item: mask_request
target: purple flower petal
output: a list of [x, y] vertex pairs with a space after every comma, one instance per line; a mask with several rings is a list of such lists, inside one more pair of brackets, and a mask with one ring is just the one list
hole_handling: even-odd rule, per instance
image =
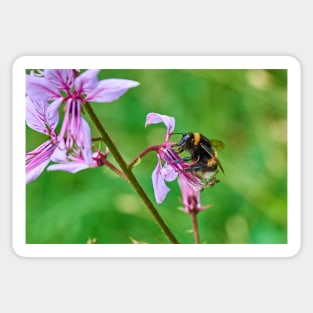
[[26, 156], [26, 183], [28, 183], [32, 181], [37, 178], [48, 164], [54, 151], [57, 147], [51, 143], [50, 140], [48, 140], [38, 147], [32, 151], [27, 153]]
[[44, 71], [44, 73], [45, 79], [60, 91], [61, 90], [68, 91], [72, 88], [75, 78], [74, 74], [74, 70], [70, 69], [49, 69]]
[[85, 101], [102, 102], [109, 102], [113, 101], [117, 99], [122, 95], [130, 88], [135, 87], [139, 85], [139, 83], [134, 81], [122, 79], [108, 79], [99, 81], [97, 76], [100, 70], [89, 70], [76, 78], [75, 83], [75, 88], [77, 93], [86, 95]]
[[81, 161], [69, 161], [71, 162], [56, 164], [51, 165], [46, 169], [49, 171], [54, 171], [59, 170], [68, 172], [72, 173], [76, 173], [82, 170], [89, 168], [91, 166], [89, 166], [85, 163]]
[[47, 101], [39, 100], [40, 99], [32, 100], [28, 97], [26, 99], [26, 122], [29, 127], [37, 131], [46, 134], [50, 136], [51, 130], [55, 130], [59, 119], [58, 108], [62, 100], [58, 99], [49, 105]]
[[146, 118], [146, 121], [145, 126], [152, 124], [164, 123], [167, 129], [166, 138], [166, 143], [169, 139], [170, 135], [173, 131], [175, 127], [175, 119], [172, 117], [166, 115], [162, 115], [157, 113], [149, 113]]
[[27, 171], [26, 172], [26, 184], [27, 184], [36, 179], [43, 171], [48, 164], [50, 160], [51, 159], [48, 159], [38, 164], [38, 166], [31, 169]]
[[178, 181], [182, 194], [184, 204], [187, 206], [189, 205], [189, 198], [191, 195], [195, 199], [198, 206], [200, 207], [200, 191], [195, 189], [189, 184], [187, 179], [183, 176], [179, 176]]
[[81, 133], [83, 137], [82, 139], [78, 140], [78, 144], [80, 145], [82, 150], [82, 154], [86, 164], [89, 166], [91, 165], [93, 161], [92, 158], [92, 144], [91, 133], [89, 125], [85, 120], [86, 119], [81, 118], [82, 128], [82, 133]]
[[111, 102], [117, 99], [125, 93], [130, 88], [131, 88], [135, 87], [139, 85], [139, 83], [135, 81], [123, 79], [106, 79], [98, 82], [97, 86], [88, 92], [86, 99], [86, 101], [101, 102]]
[[52, 83], [48, 81], [43, 77], [39, 77], [32, 75], [27, 75], [26, 78], [26, 92], [27, 96], [33, 99], [52, 100], [57, 99], [55, 98], [60, 98], [61, 96], [57, 87]]
[[48, 124], [51, 129], [56, 129], [59, 119], [59, 111], [58, 111], [60, 106], [63, 101], [63, 99], [61, 98], [56, 100], [50, 104], [49, 105], [46, 112]]
[[82, 170], [93, 167], [97, 167], [98, 165], [96, 161], [92, 159], [91, 160], [89, 164], [78, 150], [76, 154], [75, 155], [75, 151], [71, 151], [72, 154], [68, 154], [67, 150], [65, 148], [64, 143], [63, 143], [59, 145], [58, 149], [56, 149], [51, 158], [52, 162], [56, 162], [59, 164], [55, 164], [51, 165], [46, 169], [49, 171], [54, 171], [58, 170], [65, 171], [72, 173], [75, 173]]
[[76, 78], [74, 84], [76, 92], [80, 95], [83, 94], [88, 94], [94, 90], [97, 86], [98, 82], [98, 75], [99, 71], [98, 69], [96, 70], [88, 70]]
[[56, 162], [62, 162], [66, 161], [67, 152], [63, 140], [55, 150], [51, 157], [51, 161]]
[[166, 181], [173, 181], [177, 178], [178, 174], [172, 166], [168, 164], [165, 164], [161, 170], [162, 175]]
[[158, 155], [158, 161], [157, 165], [152, 174], [152, 179], [155, 197], [157, 203], [159, 204], [163, 202], [167, 194], [170, 190], [165, 183], [164, 178], [162, 174], [162, 166], [160, 157]]

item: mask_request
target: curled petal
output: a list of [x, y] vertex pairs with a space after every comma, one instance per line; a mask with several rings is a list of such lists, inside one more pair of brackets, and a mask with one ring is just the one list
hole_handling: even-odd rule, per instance
[[160, 157], [158, 155], [158, 161], [157, 165], [152, 174], [152, 179], [155, 197], [157, 203], [159, 204], [163, 202], [167, 194], [170, 190], [165, 183], [164, 178], [162, 174], [162, 166]]
[[123, 79], [106, 79], [98, 82], [97, 86], [88, 92], [86, 99], [86, 101], [101, 102], [111, 102], [117, 99], [121, 96], [129, 89], [135, 87], [139, 85], [139, 83], [135, 81]]
[[166, 115], [162, 115], [157, 113], [149, 113], [146, 118], [146, 121], [145, 126], [152, 124], [157, 124], [163, 122], [165, 125], [167, 129], [166, 137], [165, 141], [167, 142], [169, 139], [170, 135], [173, 131], [175, 127], [175, 119], [172, 117]]

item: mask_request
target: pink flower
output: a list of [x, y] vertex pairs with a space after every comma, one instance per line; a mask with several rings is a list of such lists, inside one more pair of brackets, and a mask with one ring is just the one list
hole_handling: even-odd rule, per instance
[[152, 174], [152, 179], [155, 197], [157, 203], [162, 203], [170, 190], [165, 182], [174, 181], [178, 177], [184, 178], [190, 187], [198, 191], [202, 189], [205, 185], [199, 177], [194, 173], [185, 171], [189, 166], [189, 164], [183, 161], [177, 153], [172, 149], [173, 143], [169, 142], [169, 139], [175, 127], [175, 118], [155, 113], [149, 113], [146, 118], [146, 126], [151, 124], [164, 123], [167, 129], [164, 143], [159, 146], [157, 151], [158, 163]]
[[209, 205], [205, 206], [201, 206], [200, 201], [200, 191], [195, 189], [192, 187], [190, 185], [184, 176], [179, 176], [178, 181], [182, 194], [182, 198], [186, 213], [192, 214], [193, 213], [197, 213], [200, 211], [212, 207]]
[[122, 95], [130, 88], [138, 86], [138, 82], [122, 79], [107, 79], [99, 81], [97, 77], [99, 70], [89, 70], [78, 76], [79, 73], [75, 70], [67, 69], [53, 69], [49, 70], [44, 70], [42, 76], [27, 75], [26, 80], [26, 92], [28, 97], [32, 99], [40, 99], [46, 101], [58, 101], [59, 105], [65, 103], [65, 114], [60, 133], [58, 139], [65, 139], [65, 149], [70, 151], [74, 145], [84, 149], [88, 146], [91, 146], [86, 136], [85, 126], [81, 116], [82, 109], [85, 102], [111, 102], [117, 99]]
[[[88, 70], [80, 76], [78, 70], [64, 70], [59, 69], [40, 71], [37, 75], [33, 72], [26, 76], [26, 91], [27, 95], [26, 104], [26, 122], [29, 127], [37, 131], [48, 135], [50, 139], [32, 151], [26, 154], [26, 183], [30, 182], [38, 177], [49, 163], [51, 161], [58, 163], [48, 167], [49, 170], [62, 170], [75, 173], [86, 168], [101, 166], [105, 163], [105, 159], [108, 153], [97, 152], [92, 155], [92, 140], [89, 125], [81, 115], [84, 103], [91, 101], [94, 102], [111, 102], [117, 99], [122, 95], [130, 88], [138, 86], [138, 82], [122, 79], [107, 79], [99, 81], [97, 77], [99, 70]], [[58, 109], [63, 102], [65, 105], [65, 114], [59, 135], [55, 132], [59, 119]]]

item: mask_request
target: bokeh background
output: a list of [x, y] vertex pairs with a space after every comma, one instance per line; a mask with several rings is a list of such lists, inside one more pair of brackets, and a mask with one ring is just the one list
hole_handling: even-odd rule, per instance
[[[96, 103], [92, 106], [128, 163], [147, 146], [162, 143], [166, 128], [161, 124], [144, 127], [146, 116], [150, 111], [175, 117], [176, 121], [175, 131], [199, 132], [212, 139], [217, 139], [225, 142], [225, 150], [218, 154], [226, 174], [218, 173], [220, 181], [216, 186], [201, 193], [201, 202], [204, 206], [210, 203], [213, 207], [200, 213], [198, 217], [200, 241], [207, 244], [235, 243], [287, 243], [287, 70], [185, 70], [101, 70], [99, 78], [124, 78], [139, 81], [141, 86], [130, 90], [115, 102], [103, 104]], [[132, 243], [130, 238], [149, 243], [169, 243], [130, 185], [105, 168], [84, 170], [76, 174], [44, 171], [39, 178], [26, 186], [26, 243], [85, 243], [94, 239], [100, 244]], [[166, 199], [160, 206], [155, 203], [151, 179], [151, 174], [157, 162], [156, 154], [150, 153], [134, 169], [134, 173], [166, 222], [181, 243], [194, 243], [190, 216], [180, 210], [180, 193], [177, 182], [167, 183], [171, 190]], [[32, 150], [44, 141], [46, 137], [27, 128], [26, 133], [26, 151]], [[99, 136], [97, 130], [91, 125], [93, 137]]]

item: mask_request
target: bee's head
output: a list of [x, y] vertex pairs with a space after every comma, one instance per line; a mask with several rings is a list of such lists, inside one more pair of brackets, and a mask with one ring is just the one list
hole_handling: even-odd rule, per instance
[[193, 140], [193, 136], [192, 133], [184, 132], [180, 132], [182, 133], [172, 133], [175, 134], [181, 134], [182, 136], [180, 140], [176, 145], [174, 145], [179, 147], [178, 150], [179, 153], [183, 151], [184, 150], [188, 149], [190, 145], [191, 145]]

